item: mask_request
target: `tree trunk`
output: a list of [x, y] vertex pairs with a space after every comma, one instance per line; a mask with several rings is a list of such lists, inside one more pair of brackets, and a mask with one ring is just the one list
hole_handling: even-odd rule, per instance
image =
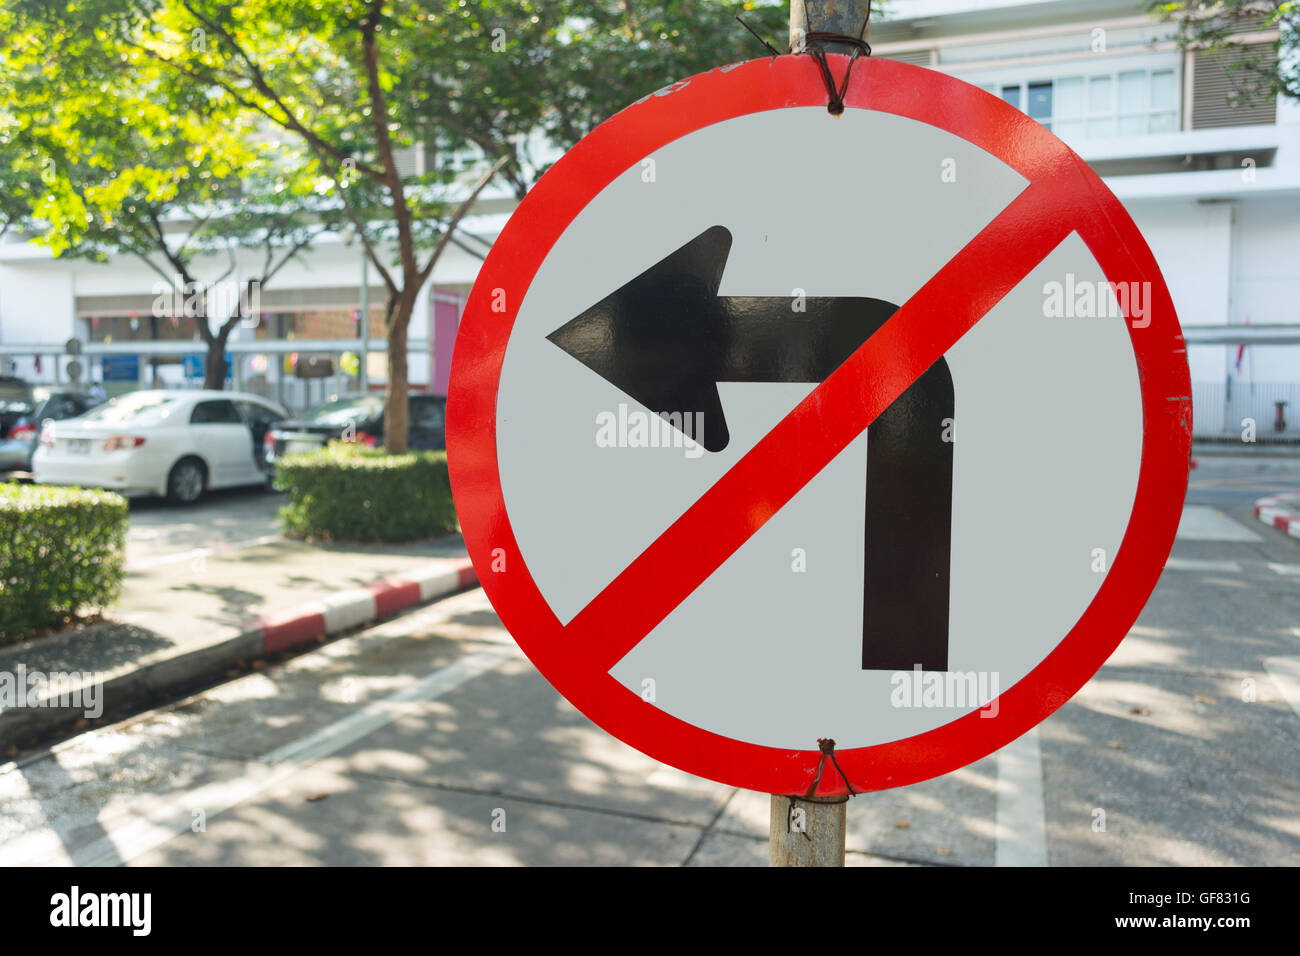
[[214, 390], [224, 390], [226, 381], [227, 365], [224, 355], [228, 337], [228, 332], [216, 335], [208, 344], [208, 349], [204, 362], [204, 388]]
[[407, 348], [409, 323], [413, 312], [415, 292], [405, 290], [398, 294], [396, 304], [389, 318], [387, 334], [388, 362], [388, 379], [386, 389], [386, 407], [384, 425], [384, 446], [390, 454], [404, 454], [409, 448], [409, 385]]

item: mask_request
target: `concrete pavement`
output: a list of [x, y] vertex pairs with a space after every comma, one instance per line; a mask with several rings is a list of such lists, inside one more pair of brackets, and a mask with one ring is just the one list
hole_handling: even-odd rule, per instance
[[[768, 797], [701, 780], [657, 763], [605, 734], [563, 701], [520, 654], [477, 589], [440, 601], [112, 727], [93, 730], [0, 767], [0, 863], [213, 864], [472, 864], [765, 865]], [[1300, 720], [1300, 542], [1254, 518], [1258, 495], [1296, 489], [1300, 471], [1274, 473], [1212, 462], [1194, 473], [1178, 539], [1156, 592], [1129, 636], [1095, 678], [1051, 718], [1004, 750], [943, 778], [854, 798], [849, 805], [849, 865], [989, 865], [1038, 859], [1050, 865], [1300, 865], [1300, 768], [1294, 758]]]
[[[70, 675], [65, 688], [96, 684], [108, 718], [122, 718], [245, 668], [256, 660], [387, 617], [399, 610], [461, 589], [474, 581], [459, 535], [399, 545], [311, 544], [264, 534], [261, 543], [198, 549], [183, 547], [194, 539], [174, 538], [169, 549], [137, 559], [128, 568], [123, 595], [102, 621], [0, 648], [0, 672]], [[74, 707], [12, 707], [0, 712], [0, 755], [52, 739], [87, 722]], [[239, 533], [260, 530], [255, 517]], [[132, 532], [139, 531], [133, 510]]]
[[[0, 770], [0, 862], [175, 864], [472, 864], [765, 865], [768, 797], [696, 779], [645, 757], [605, 734], [565, 703], [520, 655], [477, 589], [440, 602], [119, 725], [88, 733]], [[1259, 865], [1300, 863], [1300, 770], [1293, 757], [1300, 721], [1269, 661], [1300, 655], [1300, 579], [1278, 573], [1273, 566], [1300, 563], [1300, 544], [1255, 522], [1247, 499], [1187, 520], [1153, 600], [1125, 642], [1094, 680], [1036, 731], [1037, 761], [1028, 761], [1041, 797], [1011, 785], [1026, 740], [939, 780], [857, 797], [849, 803], [849, 865], [993, 865], [1039, 851], [1048, 865]]]

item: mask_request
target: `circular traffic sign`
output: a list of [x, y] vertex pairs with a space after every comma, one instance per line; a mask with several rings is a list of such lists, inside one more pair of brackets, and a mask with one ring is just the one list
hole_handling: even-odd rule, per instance
[[[521, 203], [481, 268], [458, 334], [448, 397], [447, 442], [452, 485], [468, 550], [490, 601], [523, 650], [561, 694], [601, 727], [649, 755], [701, 776], [764, 792], [836, 794], [906, 785], [959, 768], [1011, 742], [1071, 698], [1117, 646], [1151, 594], [1173, 542], [1186, 485], [1191, 427], [1190, 385], [1181, 330], [1155, 260], [1126, 211], [1089, 167], [1044, 127], [985, 91], [930, 70], [872, 58], [854, 63], [841, 115], [829, 114], [823, 78], [809, 57], [786, 56], [718, 69], [669, 86], [609, 119], [555, 164]], [[837, 770], [819, 773], [824, 738], [835, 739]], [[840, 77], [849, 59], [828, 58]]]

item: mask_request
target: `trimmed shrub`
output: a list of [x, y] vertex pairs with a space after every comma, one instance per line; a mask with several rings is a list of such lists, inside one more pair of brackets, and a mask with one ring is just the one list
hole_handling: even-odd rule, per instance
[[124, 575], [124, 542], [129, 519], [126, 499], [110, 492], [71, 488], [0, 484], [0, 642], [14, 641], [37, 630], [59, 626], [88, 608], [103, 608], [115, 602], [121, 591]]
[[279, 512], [286, 535], [326, 540], [369, 542], [397, 542], [431, 537], [457, 529], [444, 452], [415, 452], [399, 455], [353, 443], [332, 442], [325, 448], [305, 454], [285, 456], [277, 462], [275, 488], [289, 493], [289, 503]]

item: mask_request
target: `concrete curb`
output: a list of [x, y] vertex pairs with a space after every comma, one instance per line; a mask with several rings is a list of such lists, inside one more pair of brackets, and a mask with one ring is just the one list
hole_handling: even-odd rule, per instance
[[1283, 531], [1296, 538], [1300, 538], [1300, 494], [1287, 493], [1258, 499], [1255, 505], [1255, 514], [1262, 522]]
[[[388, 618], [405, 609], [446, 597], [475, 585], [478, 579], [468, 558], [439, 560], [419, 569], [360, 588], [340, 592], [325, 600], [308, 602], [288, 611], [254, 620], [237, 635], [211, 644], [178, 649], [176, 653], [104, 678], [99, 698], [105, 707], [100, 721], [122, 719], [222, 677], [233, 667], [309, 644], [333, 635]], [[0, 712], [0, 757], [9, 746], [31, 747], [75, 728], [85, 714], [76, 707], [47, 705], [11, 707]], [[77, 686], [66, 682], [61, 689], [81, 700]]]

